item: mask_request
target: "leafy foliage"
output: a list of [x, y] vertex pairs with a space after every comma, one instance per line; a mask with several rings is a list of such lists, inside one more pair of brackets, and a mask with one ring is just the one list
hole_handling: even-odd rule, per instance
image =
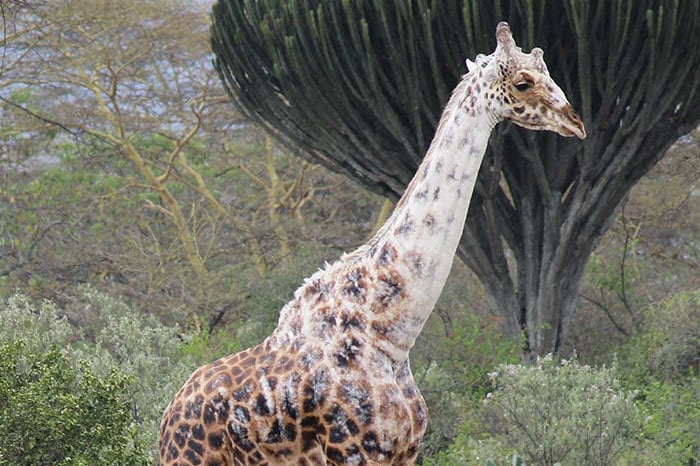
[[429, 408], [430, 420], [426, 436], [421, 446], [423, 455], [430, 457], [447, 446], [459, 432], [461, 426], [473, 423], [478, 413], [478, 409], [490, 386], [488, 374], [501, 364], [516, 363], [520, 352], [519, 341], [505, 338], [501, 335], [498, 327], [494, 322], [480, 318], [466, 310], [462, 309], [465, 316], [458, 319], [449, 335], [441, 337], [432, 336], [430, 348], [424, 343], [419, 345], [412, 359], [413, 373]]
[[639, 383], [650, 379], [667, 380], [678, 380], [697, 373], [700, 368], [700, 289], [692, 292], [675, 294], [667, 299], [648, 307], [643, 314], [640, 329], [627, 344], [621, 348], [620, 361], [624, 366], [627, 377], [634, 377]]
[[[145, 446], [148, 453], [154, 453], [160, 419], [167, 403], [192, 370], [209, 354], [184, 357], [182, 348], [187, 346], [186, 339], [179, 337], [177, 328], [166, 327], [154, 318], [90, 288], [86, 288], [73, 309], [59, 309], [55, 304], [48, 302], [36, 304], [23, 295], [15, 295], [0, 303], [0, 319], [10, 325], [0, 326], [0, 344], [14, 345], [21, 341], [22, 352], [38, 357], [56, 359], [64, 390], [72, 390], [72, 381], [87, 378], [95, 382], [97, 390], [105, 384], [115, 391], [114, 398], [104, 400], [104, 404], [94, 406], [95, 417], [103, 411], [107, 415], [114, 409], [125, 409], [130, 425], [139, 426], [132, 431], [136, 444]], [[16, 389], [24, 381], [27, 385], [26, 390], [33, 390], [28, 378], [16, 378]], [[68, 316], [81, 327], [70, 325]], [[62, 413], [55, 413], [57, 424]]]
[[700, 356], [700, 290], [678, 294], [650, 306], [643, 312], [640, 330], [619, 350], [619, 372], [625, 384], [638, 390], [636, 402], [647, 421], [642, 432], [642, 448], [638, 453], [637, 462], [650, 465], [679, 464], [691, 464], [700, 460], [700, 439], [697, 434], [700, 430], [700, 377], [698, 377]]
[[624, 391], [612, 368], [597, 369], [579, 364], [576, 360], [557, 362], [550, 355], [527, 365], [502, 365], [491, 375], [496, 387], [486, 400], [480, 417], [488, 430], [488, 435], [481, 438], [473, 432], [461, 436], [441, 458], [442, 464], [469, 464], [490, 459], [498, 464], [508, 464], [514, 451], [521, 454], [527, 464], [547, 465], [564, 464], [610, 465], [633, 447], [642, 420], [633, 400], [635, 393]]
[[0, 344], [0, 455], [0, 464], [17, 465], [88, 465], [97, 464], [128, 465], [147, 465], [148, 458], [131, 415], [130, 388], [133, 380], [114, 367], [106, 377], [99, 377], [83, 362], [76, 369], [59, 350], [54, 348], [42, 353], [31, 350], [23, 341]]
[[640, 387], [636, 403], [647, 420], [641, 433], [641, 449], [631, 455], [631, 463], [658, 466], [673, 464], [684, 465], [697, 464], [700, 459], [700, 440], [697, 435], [700, 430], [700, 378], [696, 377], [685, 382], [669, 382], [653, 381]]

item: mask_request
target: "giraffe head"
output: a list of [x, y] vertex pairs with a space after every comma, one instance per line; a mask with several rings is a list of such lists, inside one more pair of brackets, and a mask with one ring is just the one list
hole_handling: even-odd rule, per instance
[[520, 126], [534, 130], [546, 130], [555, 132], [566, 137], [576, 136], [581, 139], [585, 138], [586, 134], [583, 122], [575, 112], [561, 89], [550, 76], [543, 58], [543, 51], [539, 48], [535, 48], [528, 54], [522, 52], [515, 42], [507, 23], [501, 22], [496, 29], [497, 46], [495, 52], [488, 56], [478, 55], [475, 63], [467, 59], [467, 66], [470, 72], [481, 67], [483, 76], [490, 87], [487, 91], [488, 106], [499, 120], [508, 119]]

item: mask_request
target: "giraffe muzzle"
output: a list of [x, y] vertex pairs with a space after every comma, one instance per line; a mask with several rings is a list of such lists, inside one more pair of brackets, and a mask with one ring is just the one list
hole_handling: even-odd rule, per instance
[[563, 136], [568, 137], [575, 136], [582, 140], [586, 138], [586, 130], [583, 122], [570, 105], [567, 105], [562, 112], [562, 119], [561, 130], [557, 132]]

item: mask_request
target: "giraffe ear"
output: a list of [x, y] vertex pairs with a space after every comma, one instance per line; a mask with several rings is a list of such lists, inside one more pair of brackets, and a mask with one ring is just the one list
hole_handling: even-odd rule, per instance
[[474, 61], [472, 61], [469, 59], [466, 60], [466, 65], [469, 73], [475, 70], [479, 67], [486, 68], [490, 62], [490, 57], [483, 54], [477, 54]]
[[467, 72], [470, 73], [477, 69], [477, 64], [473, 61], [469, 59], [467, 59], [466, 62]]

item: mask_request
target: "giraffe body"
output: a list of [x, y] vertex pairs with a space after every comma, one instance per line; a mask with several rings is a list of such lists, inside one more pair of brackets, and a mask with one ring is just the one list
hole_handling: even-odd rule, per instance
[[[287, 323], [279, 327], [261, 344], [198, 369], [175, 397], [162, 426], [161, 455], [166, 465], [168, 455], [186, 461], [181, 464], [244, 465], [413, 464], [427, 422], [427, 409], [411, 375], [408, 361], [399, 364], [375, 342], [377, 335], [392, 332], [383, 319], [368, 319], [359, 301], [371, 301], [383, 307], [404, 293], [398, 280], [370, 293], [368, 284], [376, 279], [359, 261], [355, 263], [338, 263], [310, 278], [282, 312], [281, 320]], [[302, 308], [315, 310], [304, 318], [299, 314]], [[399, 280], [387, 270], [385, 279]], [[341, 279], [328, 279], [328, 271]]]
[[585, 137], [584, 126], [546, 70], [539, 48], [526, 55], [517, 48], [505, 22], [497, 27], [498, 48], [491, 56], [477, 56], [476, 63], [468, 61], [469, 72], [459, 83], [446, 107], [430, 149], [391, 217], [371, 241], [310, 277], [281, 312], [277, 328], [261, 345], [218, 360], [196, 370], [167, 407], [161, 427], [160, 456], [163, 465], [413, 465], [427, 424], [427, 408], [411, 374], [408, 355], [442, 291], [454, 258], [480, 165], [493, 127], [505, 118], [527, 128], [554, 130], [565, 136]]

